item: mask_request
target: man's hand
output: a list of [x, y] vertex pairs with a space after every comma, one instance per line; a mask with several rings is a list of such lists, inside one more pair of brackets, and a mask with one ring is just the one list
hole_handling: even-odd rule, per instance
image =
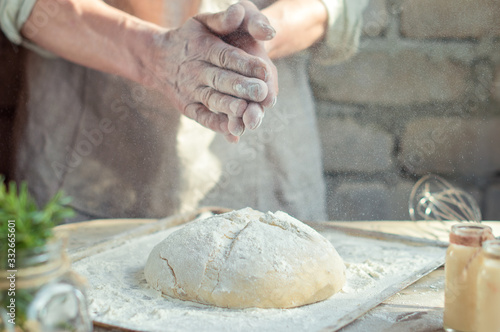
[[[173, 104], [185, 115], [213, 130], [225, 134], [228, 141], [237, 141], [239, 136], [244, 133], [245, 125], [254, 130], [260, 123], [264, 106], [270, 106], [275, 95], [274, 91], [269, 95], [268, 81], [275, 76], [275, 67], [254, 50], [255, 56], [245, 52], [251, 48], [241, 49], [223, 41], [212, 32], [216, 30], [235, 34], [246, 28], [245, 22], [256, 16], [262, 16], [258, 11], [250, 16], [242, 5], [233, 5], [227, 11], [216, 14], [205, 14], [206, 21], [202, 22], [196, 19], [190, 19], [180, 28], [168, 31], [158, 37], [153, 48], [157, 50], [152, 63], [156, 64], [150, 74], [151, 82], [147, 83], [166, 92]], [[263, 27], [259, 27], [259, 36], [265, 34], [266, 39], [270, 38], [269, 32], [262, 33]], [[244, 33], [242, 37], [253, 41], [251, 34]]]
[[[98, 0], [38, 0], [22, 29], [22, 34], [34, 43], [65, 59], [91, 68], [118, 75], [157, 88], [164, 93], [182, 113], [214, 131], [223, 133], [231, 141], [237, 141], [246, 126], [242, 121], [229, 121], [228, 116], [232, 119], [251, 118], [253, 105], [268, 105], [271, 92], [267, 83], [275, 75], [269, 62], [258, 56], [251, 55], [241, 49], [224, 42], [197, 20], [191, 19], [178, 29], [165, 29], [122, 12]], [[242, 23], [250, 17], [243, 6], [235, 5], [222, 14], [213, 14], [208, 25], [216, 30], [224, 27], [227, 34], [243, 28]], [[45, 14], [45, 8], [52, 8], [52, 18], [41, 23], [37, 19]], [[255, 123], [254, 119], [245, 122], [251, 129]], [[252, 9], [252, 14], [263, 15]]]
[[268, 56], [263, 42], [273, 38], [275, 34], [274, 30], [270, 25], [268, 20], [251, 1], [241, 1], [229, 7], [227, 11], [215, 14], [199, 14], [193, 18], [201, 22], [213, 32], [221, 37], [225, 42], [260, 58], [265, 61], [270, 71], [265, 79], [268, 89], [268, 93], [265, 99], [259, 103], [249, 101], [247, 108], [241, 117], [232, 114], [228, 114], [229, 120], [229, 129], [238, 128], [242, 126], [254, 129], [259, 126], [264, 116], [264, 108], [273, 106], [276, 101], [278, 90], [277, 72], [276, 68]]

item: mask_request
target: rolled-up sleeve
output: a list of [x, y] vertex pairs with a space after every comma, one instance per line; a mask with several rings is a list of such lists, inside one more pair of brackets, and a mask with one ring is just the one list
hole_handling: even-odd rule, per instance
[[0, 0], [0, 28], [8, 39], [13, 43], [18, 45], [22, 45], [46, 57], [53, 57], [55, 56], [51, 53], [23, 38], [21, 31], [24, 24], [28, 19], [37, 0]]
[[359, 43], [359, 38], [362, 27], [362, 14], [369, 0], [321, 0], [327, 9], [328, 15], [328, 26], [324, 40], [318, 44], [313, 53], [314, 60], [319, 64], [328, 65], [342, 61], [350, 57], [357, 51]]

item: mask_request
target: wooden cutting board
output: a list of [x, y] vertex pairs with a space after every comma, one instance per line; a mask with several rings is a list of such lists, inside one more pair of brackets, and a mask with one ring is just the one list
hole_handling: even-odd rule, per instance
[[[164, 230], [191, 220], [201, 213], [208, 211], [225, 212], [225, 209], [214, 210], [212, 207], [194, 213], [170, 217], [159, 221], [145, 220], [125, 220], [121, 222], [124, 232], [120, 234], [106, 237], [104, 229], [113, 225], [118, 220], [94, 221], [81, 225], [82, 229], [90, 230], [87, 234], [97, 236], [93, 241], [93, 245], [86, 247], [82, 245], [82, 231], [72, 232], [74, 225], [67, 225], [59, 227], [61, 231], [69, 231], [73, 233], [68, 240], [71, 246], [70, 254], [73, 261], [78, 261], [86, 258], [91, 259], [100, 253], [107, 255], [116, 248], [117, 256], [121, 254], [121, 249], [142, 238], [150, 236], [159, 231]], [[381, 288], [379, 292], [373, 296], [362, 300], [353, 310], [341, 317], [332, 318], [331, 324], [327, 326], [329, 330], [335, 330], [351, 322], [392, 295], [399, 291], [441, 265], [444, 259], [444, 254], [415, 271], [415, 273]], [[446, 243], [423, 239], [416, 239], [412, 237], [394, 235], [372, 231], [368, 231], [351, 228], [341, 227], [336, 223], [328, 222], [318, 223], [309, 223], [321, 233], [333, 230], [343, 232], [348, 237], [374, 239], [391, 243], [403, 243], [415, 246], [427, 245], [445, 247]], [[113, 324], [109, 324], [106, 320], [98, 320], [94, 323], [107, 329], [116, 328], [123, 330], [132, 330], [135, 328], [125, 322]], [[133, 223], [142, 225], [137, 228], [132, 228]], [[97, 227], [92, 227], [97, 223], [101, 224]], [[134, 302], [133, 297], [129, 301]]]

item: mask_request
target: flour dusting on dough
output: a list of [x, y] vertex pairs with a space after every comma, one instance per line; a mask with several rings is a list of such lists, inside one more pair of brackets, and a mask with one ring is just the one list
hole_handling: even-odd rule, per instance
[[146, 263], [145, 272], [146, 279], [151, 286], [167, 295], [180, 299], [229, 308], [286, 308], [295, 307], [324, 300], [340, 290], [345, 283], [345, 266], [332, 244], [312, 228], [283, 212], [263, 213], [246, 208], [193, 222], [173, 233], [152, 250]]

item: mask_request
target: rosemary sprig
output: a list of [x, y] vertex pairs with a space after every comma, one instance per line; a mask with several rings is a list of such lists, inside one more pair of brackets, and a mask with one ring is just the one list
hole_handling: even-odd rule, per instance
[[[12, 266], [8, 267], [8, 248], [9, 250], [8, 232], [9, 220], [15, 220], [15, 251], [16, 255], [23, 251], [43, 247], [53, 236], [53, 228], [63, 220], [74, 215], [73, 210], [67, 206], [70, 202], [70, 198], [64, 196], [62, 192], [59, 192], [40, 210], [28, 191], [27, 185], [24, 181], [19, 187], [13, 182], [9, 182], [8, 187], [5, 183], [4, 177], [0, 175], [0, 268], [7, 270], [16, 268]], [[23, 325], [26, 320], [27, 309], [33, 299], [35, 290], [29, 289], [17, 289], [15, 294], [16, 304], [16, 323], [24, 332]], [[0, 290], [0, 305], [6, 309], [10, 302], [8, 294], [6, 290]]]
[[68, 207], [71, 199], [60, 192], [53, 196], [51, 200], [40, 210], [35, 201], [28, 192], [27, 184], [23, 181], [18, 187], [14, 182], [10, 182], [7, 189], [3, 176], [0, 176], [0, 267], [3, 268], [7, 267], [8, 231], [8, 220], [15, 220], [15, 248], [17, 253], [24, 250], [44, 246], [53, 235], [53, 228], [62, 221], [67, 218], [71, 217], [75, 214], [72, 209]]

